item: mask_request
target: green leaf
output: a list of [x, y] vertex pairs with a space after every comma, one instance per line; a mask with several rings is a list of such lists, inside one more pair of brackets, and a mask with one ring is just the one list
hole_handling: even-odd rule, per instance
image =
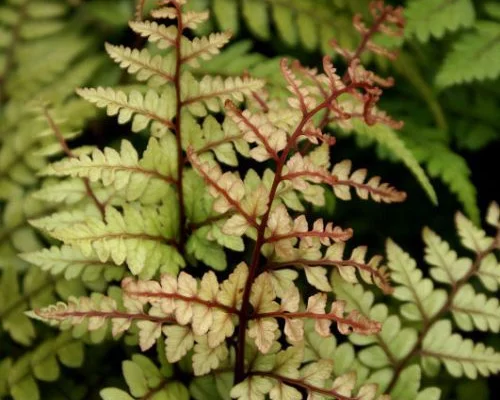
[[40, 400], [40, 393], [37, 385], [33, 377], [29, 376], [16, 383], [10, 388], [11, 394], [14, 400], [28, 400], [26, 399], [35, 400]]
[[469, 33], [463, 34], [458, 40], [454, 42], [453, 50], [448, 53], [442, 66], [436, 77], [436, 84], [442, 87], [447, 87], [452, 85], [497, 78], [500, 74], [500, 23], [496, 23], [487, 21], [480, 21], [475, 26], [475, 30]]
[[500, 370], [500, 353], [496, 353], [493, 348], [487, 347], [482, 343], [475, 343], [470, 339], [463, 339], [459, 334], [452, 334], [451, 323], [447, 320], [441, 320], [434, 324], [425, 337], [422, 346], [422, 363], [426, 362], [428, 358], [432, 359], [436, 359], [443, 363], [450, 374], [455, 377], [460, 377], [464, 375], [471, 379], [476, 379], [479, 374], [485, 376], [498, 373]]
[[475, 328], [481, 331], [485, 331], [489, 330], [496, 333], [500, 332], [500, 306], [497, 298], [488, 298], [482, 293], [477, 294], [471, 285], [467, 284], [459, 289], [456, 295], [453, 299], [453, 303], [451, 307], [452, 313], [455, 320], [460, 329], [467, 331], [471, 331]]
[[208, 399], [219, 400], [223, 400], [225, 399], [219, 395], [215, 381], [215, 377], [212, 375], [206, 375], [208, 376], [197, 377], [191, 381], [189, 388], [192, 397], [196, 400], [204, 400]]
[[391, 397], [395, 399], [408, 400], [413, 400], [417, 397], [417, 393], [420, 386], [421, 375], [421, 371], [419, 365], [413, 365], [403, 369], [394, 387], [391, 392]]
[[[441, 179], [449, 188], [451, 192], [455, 194], [467, 213], [475, 222], [479, 222], [479, 210], [476, 197], [476, 190], [470, 179], [471, 172], [464, 158], [450, 150], [448, 146], [434, 140], [416, 140], [414, 136], [406, 135], [405, 141], [418, 161], [425, 163], [428, 173], [431, 177]], [[421, 134], [421, 128], [411, 127], [411, 135]], [[431, 133], [439, 133], [435, 129]]]
[[469, 27], [473, 25], [475, 21], [475, 11], [471, 0], [456, 0], [452, 1], [444, 0], [413, 0], [408, 5], [405, 15], [407, 19], [407, 23], [406, 32], [407, 36], [415, 35], [420, 42], [427, 42], [431, 37], [442, 38], [446, 32], [453, 32], [461, 28]]
[[493, 292], [497, 291], [500, 284], [500, 264], [496, 258], [494, 254], [489, 254], [482, 260], [477, 274], [481, 282], [486, 289]]
[[423, 233], [423, 238], [426, 245], [425, 252], [425, 261], [433, 267], [430, 270], [430, 274], [436, 281], [449, 284], [454, 284], [465, 276], [472, 266], [472, 261], [467, 258], [458, 258], [456, 252], [450, 249], [449, 244], [441, 239], [438, 235], [428, 228], [424, 228]]
[[381, 368], [390, 364], [389, 360], [386, 354], [380, 346], [372, 346], [368, 348], [361, 350], [359, 354], [359, 359], [362, 363], [371, 368]]
[[482, 252], [489, 248], [493, 242], [493, 238], [486, 236], [486, 233], [481, 229], [476, 226], [473, 222], [468, 219], [461, 213], [457, 213], [455, 216], [455, 223], [463, 246], [477, 253]]
[[115, 388], [105, 388], [99, 392], [102, 399], [105, 400], [135, 400], [134, 398], [127, 393], [122, 390]]
[[264, 400], [266, 394], [271, 390], [273, 386], [273, 382], [269, 378], [258, 376], [252, 376], [239, 383], [231, 389], [231, 397], [242, 400]]
[[427, 388], [420, 392], [418, 394], [415, 400], [439, 400], [441, 397], [441, 389], [434, 387], [430, 387], [432, 388]]
[[84, 222], [80, 222], [54, 229], [50, 234], [68, 244], [77, 246], [85, 256], [90, 256], [94, 251], [102, 263], [112, 260], [115, 264], [120, 265], [126, 262], [131, 272], [135, 275], [139, 275], [145, 279], [152, 276], [159, 270], [166, 272], [176, 273], [179, 267], [184, 265], [184, 261], [174, 246], [176, 231], [178, 227], [177, 216], [171, 211], [177, 209], [169, 204], [165, 204], [160, 207], [144, 207], [137, 209], [128, 205], [123, 205], [123, 214], [113, 207], [107, 207], [105, 223], [99, 218], [88, 217]]
[[415, 260], [413, 259], [391, 240], [387, 240], [386, 246], [388, 261], [388, 266], [393, 272], [391, 276], [394, 282], [401, 284], [396, 287], [393, 296], [399, 300], [411, 303], [403, 305], [401, 311], [407, 319], [414, 320], [430, 319], [439, 311], [446, 301], [447, 296], [445, 291], [440, 289], [435, 290], [432, 281], [422, 276], [422, 271], [418, 269]]
[[213, 4], [213, 8], [214, 14], [219, 24], [224, 31], [228, 30], [236, 33], [239, 29], [238, 10], [238, 5], [236, 1], [232, 0], [214, 0]]
[[116, 91], [111, 88], [106, 88], [98, 87], [97, 89], [91, 88], [81, 89], [77, 89], [77, 93], [85, 99], [100, 108], [105, 108], [109, 116], [117, 115], [119, 123], [124, 124], [132, 120], [132, 132], [139, 132], [146, 128], [152, 122], [152, 130], [157, 130], [163, 133], [163, 134], [173, 127], [172, 119], [175, 115], [176, 106], [175, 103], [175, 95], [171, 86], [167, 86], [159, 93], [151, 89], [147, 91], [145, 95], [133, 89], [128, 95], [122, 91]]
[[269, 39], [270, 36], [268, 14], [266, 2], [261, 0], [247, 0], [242, 3], [242, 13], [244, 18], [246, 22], [253, 34], [262, 39]]
[[122, 364], [122, 371], [130, 392], [133, 396], [140, 397], [144, 396], [148, 391], [149, 389], [146, 377], [143, 370], [139, 365], [134, 362], [129, 360], [125, 360]]
[[188, 254], [217, 270], [225, 270], [227, 267], [226, 255], [222, 247], [215, 242], [207, 239], [207, 236], [210, 229], [209, 227], [203, 227], [196, 230], [196, 232], [190, 236], [186, 244], [186, 250]]

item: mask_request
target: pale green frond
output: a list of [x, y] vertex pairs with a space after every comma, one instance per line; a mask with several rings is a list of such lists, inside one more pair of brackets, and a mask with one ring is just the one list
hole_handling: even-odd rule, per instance
[[219, 76], [205, 76], [199, 82], [190, 72], [184, 72], [181, 78], [181, 100], [191, 113], [196, 116], [205, 116], [207, 113], [207, 109], [212, 112], [219, 112], [227, 100], [241, 102], [244, 100], [244, 96], [248, 96], [262, 88], [264, 83], [260, 80], [247, 77], [228, 77], [224, 79]]
[[183, 118], [183, 126], [187, 135], [183, 136], [184, 148], [190, 147], [199, 155], [202, 160], [206, 157], [211, 157], [211, 152], [219, 162], [232, 166], [237, 166], [238, 162], [237, 153], [249, 158], [250, 153], [250, 147], [248, 142], [244, 139], [244, 135], [230, 118], [226, 118], [221, 125], [212, 115], [206, 116], [201, 127], [190, 114], [186, 113], [185, 118]]
[[[69, 205], [77, 204], [88, 196], [86, 185], [82, 179], [66, 179], [66, 180], [47, 183], [44, 187], [37, 191], [33, 192], [32, 196], [37, 199], [50, 203], [63, 203]], [[93, 187], [94, 192], [98, 198], [103, 198], [107, 191], [101, 188]]]
[[489, 206], [487, 211], [486, 218], [486, 222], [490, 225], [497, 228], [500, 227], [500, 207], [498, 203], [496, 202], [492, 202]]
[[216, 55], [220, 53], [220, 49], [228, 43], [230, 38], [230, 34], [223, 32], [221, 33], [211, 33], [208, 37], [195, 38], [192, 40], [183, 37], [181, 43], [181, 60], [186, 63], [194, 67], [198, 67], [200, 64], [200, 60], [206, 61], [211, 59]]
[[113, 207], [106, 207], [106, 222], [96, 217], [86, 217], [83, 221], [64, 226], [56, 224], [50, 234], [64, 243], [78, 247], [87, 258], [96, 253], [101, 262], [105, 263], [111, 260], [118, 265], [126, 263], [132, 273], [146, 279], [151, 277], [159, 271], [164, 272], [177, 273], [179, 267], [184, 266], [184, 261], [176, 248], [176, 240], [178, 225], [178, 216], [172, 212], [172, 207], [168, 203], [158, 207], [143, 207], [138, 209], [128, 205], [123, 205], [123, 214]]
[[483, 293], [476, 293], [471, 285], [467, 284], [461, 287], [453, 299], [451, 310], [455, 321], [461, 330], [471, 331], [475, 328], [481, 331], [491, 331], [497, 333], [500, 331], [500, 306], [497, 298], [487, 298]]
[[274, 385], [274, 382], [270, 378], [258, 376], [252, 376], [239, 383], [232, 388], [230, 393], [231, 397], [240, 400], [264, 400], [266, 394], [270, 392]]
[[462, 213], [458, 212], [455, 216], [455, 223], [463, 246], [468, 249], [478, 253], [484, 252], [486, 250], [491, 246], [493, 242], [493, 238], [487, 236], [483, 229], [477, 227], [474, 223], [465, 217]]
[[373, 126], [369, 126], [361, 121], [355, 121], [353, 133], [370, 139], [375, 141], [381, 146], [389, 150], [391, 154], [404, 164], [417, 179], [431, 201], [436, 205], [438, 201], [436, 193], [427, 175], [420, 165], [412, 151], [407, 147], [405, 143], [396, 133], [393, 129], [386, 125], [382, 124], [378, 124]]
[[485, 21], [481, 21], [475, 24], [475, 29], [471, 32], [465, 33], [457, 40], [454, 42], [453, 49], [446, 56], [445, 60], [436, 77], [436, 84], [442, 87], [446, 87], [457, 84], [468, 83], [475, 81], [492, 80], [500, 76], [500, 23]]
[[407, 19], [407, 23], [406, 32], [407, 36], [415, 35], [420, 42], [426, 42], [432, 37], [441, 38], [447, 33], [457, 31], [458, 29], [471, 27], [475, 21], [475, 10], [472, 0], [457, 0], [453, 1], [443, 0], [411, 0], [407, 8], [405, 15]]
[[107, 281], [116, 280], [120, 280], [124, 274], [124, 268], [111, 262], [101, 262], [95, 253], [88, 256], [84, 255], [78, 248], [70, 246], [64, 245], [60, 247], [54, 246], [50, 248], [46, 248], [35, 252], [21, 254], [20, 257], [26, 261], [39, 267], [44, 271], [50, 272], [53, 275], [63, 274], [65, 279], [69, 280], [79, 277], [85, 282], [93, 282], [103, 278]]
[[34, 217], [28, 220], [29, 224], [38, 229], [43, 230], [49, 233], [56, 229], [84, 222], [89, 218], [94, 218], [99, 219], [101, 215], [98, 209], [91, 204], [85, 206], [63, 211], [59, 211], [51, 214], [39, 217]]
[[170, 54], [165, 56], [157, 55], [153, 55], [146, 49], [139, 50], [121, 46], [116, 46], [106, 43], [105, 46], [107, 52], [114, 61], [119, 64], [121, 68], [126, 69], [128, 73], [135, 75], [138, 81], [147, 81], [150, 86], [157, 87], [173, 81], [175, 72], [175, 58]]
[[157, 47], [160, 49], [166, 49], [171, 47], [175, 45], [175, 41], [177, 36], [177, 30], [176, 26], [172, 25], [167, 27], [154, 21], [132, 21], [128, 23], [132, 30], [143, 37], [147, 37], [149, 41], [153, 43], [157, 43]]
[[452, 285], [453, 285], [467, 274], [470, 270], [472, 266], [472, 261], [467, 258], [458, 258], [457, 253], [450, 248], [449, 244], [441, 239], [438, 235], [428, 228], [424, 228], [423, 233], [423, 238], [426, 245], [425, 252], [425, 261], [433, 267], [430, 270], [430, 274], [435, 281]]
[[91, 88], [77, 89], [77, 93], [85, 99], [100, 108], [106, 108], [107, 114], [111, 116], [117, 115], [119, 124], [124, 124], [132, 120], [132, 132], [138, 132], [148, 127], [151, 122], [153, 122], [152, 131], [155, 128], [162, 130], [173, 128], [172, 118], [175, 116], [175, 96], [173, 92], [173, 88], [166, 86], [160, 94], [150, 88], [144, 95], [134, 89], [128, 95], [122, 91], [116, 91], [111, 88], [98, 87], [97, 89]]
[[422, 361], [423, 365], [438, 361], [444, 364], [447, 370], [452, 376], [457, 377], [465, 376], [471, 379], [476, 379], [478, 375], [487, 376], [500, 372], [500, 353], [495, 352], [493, 348], [487, 347], [482, 343], [475, 343], [470, 339], [463, 339], [460, 335], [452, 333], [452, 329], [450, 321], [446, 320], [441, 320], [434, 324], [425, 337], [422, 346]]
[[431, 387], [420, 391], [422, 372], [420, 367], [414, 364], [406, 368], [401, 372], [399, 378], [390, 393], [392, 399], [411, 400], [439, 400], [441, 395], [441, 390], [435, 387]]
[[500, 264], [494, 254], [490, 254], [482, 260], [478, 270], [476, 273], [484, 287], [489, 291], [496, 292], [500, 286]]
[[[57, 33], [41, 39], [30, 40], [17, 45], [14, 52], [16, 59], [15, 67], [7, 74], [8, 78], [5, 84], [5, 89], [12, 99], [23, 101], [28, 101], [34, 98], [38, 93], [47, 93], [45, 88], [57, 83], [59, 78], [63, 79], [70, 69], [79, 65], [87, 72], [95, 70], [95, 63], [83, 64], [78, 63], [84, 53], [90, 62], [93, 55], [91, 37], [86, 37], [70, 32], [63, 34]], [[89, 77], [87, 74], [80, 73], [81, 80], [74, 82], [78, 85], [84, 84]], [[67, 19], [60, 27], [67, 27], [73, 20]], [[55, 99], [54, 95], [49, 93], [50, 98]], [[67, 87], [65, 93], [69, 93]]]
[[151, 137], [141, 159], [133, 146], [128, 140], [122, 140], [119, 152], [108, 146], [102, 151], [95, 148], [89, 156], [85, 154], [79, 157], [67, 158], [49, 165], [42, 173], [46, 175], [80, 177], [87, 178], [92, 182], [101, 182], [105, 186], [112, 186], [118, 191], [123, 191], [128, 202], [138, 200], [146, 204], [157, 203], [173, 192], [170, 185], [174, 184], [177, 177], [177, 156], [174, 139], [170, 134], [158, 139]]
[[193, 257], [197, 260], [201, 261], [212, 268], [218, 271], [225, 270], [227, 267], [226, 255], [222, 246], [221, 246], [216, 242], [207, 238], [211, 227], [206, 226], [196, 230], [189, 238], [186, 244], [186, 251], [188, 256]]
[[388, 260], [388, 266], [392, 271], [391, 277], [393, 281], [401, 285], [395, 288], [393, 296], [399, 300], [407, 303], [401, 306], [401, 312], [404, 317], [410, 320], [429, 320], [438, 313], [447, 300], [447, 295], [445, 291], [441, 289], [435, 289], [432, 281], [428, 278], [424, 278], [421, 270], [417, 268], [416, 262], [396, 244], [391, 240], [386, 241], [386, 248]]

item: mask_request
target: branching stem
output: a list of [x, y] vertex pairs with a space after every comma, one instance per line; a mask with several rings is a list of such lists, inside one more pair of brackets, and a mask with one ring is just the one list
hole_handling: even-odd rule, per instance
[[[236, 352], [235, 373], [234, 383], [236, 384], [244, 380], [246, 376], [245, 365], [245, 354], [246, 332], [249, 319], [252, 317], [250, 299], [251, 289], [261, 264], [261, 249], [265, 242], [265, 231], [271, 211], [271, 207], [277, 192], [278, 186], [282, 179], [282, 172], [289, 154], [294, 147], [297, 140], [307, 123], [319, 112], [329, 107], [330, 103], [335, 100], [339, 96], [358, 86], [350, 82], [348, 69], [342, 78], [346, 85], [343, 89], [337, 90], [332, 88], [332, 93], [321, 103], [309, 111], [303, 109], [303, 116], [282, 152], [276, 164], [276, 168], [274, 177], [269, 194], [266, 213], [263, 215], [257, 230], [257, 236], [254, 247], [250, 264], [248, 277], [245, 286], [242, 299], [242, 304], [239, 315], [238, 340]], [[348, 68], [362, 54], [371, 38], [378, 30], [380, 26], [388, 16], [389, 11], [386, 9], [376, 19], [368, 32], [364, 35], [362, 40], [354, 54], [348, 61]]]

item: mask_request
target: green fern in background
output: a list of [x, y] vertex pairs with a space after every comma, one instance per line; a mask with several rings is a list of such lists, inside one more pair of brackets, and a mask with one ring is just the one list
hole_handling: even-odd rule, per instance
[[[387, 305], [374, 302], [374, 296], [360, 285], [351, 285], [334, 275], [332, 287], [337, 296], [345, 301], [354, 309], [362, 310], [363, 315], [384, 322], [380, 333], [370, 337], [355, 335], [348, 337], [354, 345], [363, 347], [358, 356], [361, 364], [370, 370], [370, 380], [378, 381], [396, 399], [439, 399], [440, 391], [434, 388], [418, 393], [419, 383], [425, 374], [438, 386], [442, 377], [441, 366], [445, 367], [448, 373], [455, 378], [464, 377], [471, 379], [498, 373], [500, 369], [500, 354], [492, 348], [464, 337], [454, 330], [469, 332], [476, 330], [496, 333], [500, 332], [500, 305], [496, 295], [500, 284], [499, 261], [496, 256], [500, 247], [500, 210], [497, 203], [490, 205], [486, 219], [487, 223], [495, 229], [493, 236], [489, 236], [460, 213], [455, 216], [456, 226], [462, 245], [473, 257], [459, 257], [449, 244], [428, 228], [423, 229], [423, 239], [425, 243], [425, 261], [430, 267], [429, 271], [430, 277], [424, 277], [415, 260], [393, 241], [388, 239], [386, 246], [388, 263], [395, 286], [393, 296], [401, 306], [391, 314]], [[474, 281], [480, 282], [483, 288], [479, 289]]]

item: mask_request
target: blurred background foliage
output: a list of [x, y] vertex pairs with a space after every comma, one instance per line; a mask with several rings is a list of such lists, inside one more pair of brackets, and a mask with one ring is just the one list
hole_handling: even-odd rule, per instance
[[[60, 125], [68, 140], [101, 147], [111, 144], [128, 135], [128, 127], [120, 125], [74, 95], [74, 88], [84, 86], [133, 86], [134, 82], [113, 65], [105, 53], [104, 42], [141, 48], [145, 42], [133, 36], [127, 26], [128, 19], [141, 18], [156, 4], [153, 0], [144, 0], [141, 11], [134, 0], [0, 0], [0, 230], [0, 398], [26, 399], [33, 390], [41, 391], [46, 399], [97, 399], [99, 389], [121, 381], [120, 361], [132, 355], [132, 348], [91, 335], [78, 340], [27, 319], [22, 311], [87, 291], [105, 290], [106, 285], [93, 277], [68, 280], [48, 275], [20, 259], [16, 254], [45, 247], [48, 242], [30, 227], [28, 220], [54, 212], [32, 195], [43, 185], [36, 172], [61, 152], [50, 133], [50, 121], [31, 105], [51, 104], [52, 119]], [[384, 206], [354, 200], [347, 203], [336, 202], [332, 195], [325, 207], [310, 209], [311, 213], [354, 228], [357, 244], [369, 244], [372, 250], [382, 252], [385, 237], [393, 237], [416, 257], [422, 259], [421, 230], [425, 224], [449, 239], [453, 238], [453, 214], [460, 209], [477, 223], [490, 200], [499, 200], [500, 108], [500, 4], [497, 0], [408, 0], [389, 2], [405, 6], [407, 22], [406, 37], [384, 44], [399, 50], [399, 57], [394, 63], [371, 55], [363, 60], [381, 76], [395, 76], [396, 85], [384, 94], [381, 107], [406, 124], [400, 131], [384, 130], [339, 132], [334, 158], [352, 158], [356, 166], [368, 167], [408, 193], [408, 200], [400, 205]], [[232, 45], [219, 57], [203, 65], [203, 72], [224, 75], [240, 75], [245, 72], [267, 79], [272, 95], [283, 96], [284, 88], [277, 65], [281, 57], [295, 57], [307, 66], [319, 66], [323, 55], [328, 53], [342, 67], [330, 44], [332, 37], [349, 49], [356, 45], [358, 37], [352, 26], [353, 13], [368, 15], [368, 0], [189, 0], [193, 9], [210, 9], [212, 17], [200, 30], [230, 30], [233, 35]], [[454, 384], [444, 375], [440, 382], [444, 390], [442, 399], [494, 399], [496, 377]], [[499, 336], [474, 333], [484, 342], [500, 350]], [[62, 209], [72, 209], [67, 201]]]

